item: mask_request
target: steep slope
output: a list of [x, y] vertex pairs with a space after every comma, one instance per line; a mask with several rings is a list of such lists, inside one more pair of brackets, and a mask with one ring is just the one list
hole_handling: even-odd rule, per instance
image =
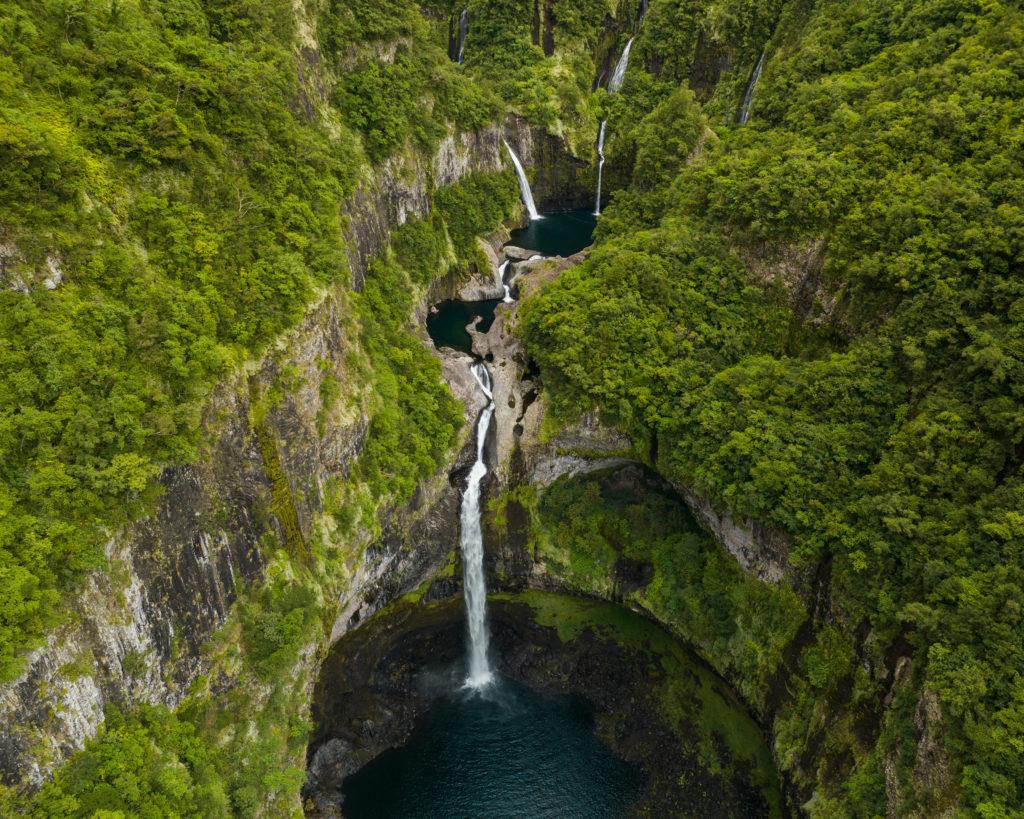
[[[522, 333], [556, 412], [566, 420], [593, 408], [632, 438], [649, 463], [707, 507], [787, 534], [787, 585], [802, 597], [805, 625], [793, 632], [786, 620], [754, 640], [762, 648], [781, 640], [786, 649], [744, 665], [745, 617], [773, 623], [767, 606], [730, 603], [732, 641], [719, 661], [751, 695], [773, 697], [772, 679], [787, 679], [780, 701], [763, 706], [774, 721], [777, 754], [811, 813], [942, 815], [954, 806], [983, 815], [1011, 815], [1022, 808], [1020, 682], [1024, 661], [1020, 613], [1021, 396], [1021, 153], [1024, 33], [1020, 11], [1010, 3], [787, 3], [772, 36], [747, 128], [730, 127], [729, 108], [692, 81], [704, 109], [686, 91], [667, 88], [657, 44], [667, 33], [652, 27], [637, 43], [637, 66], [609, 105], [620, 110], [618, 160], [632, 175], [601, 221], [599, 244], [583, 265], [568, 271], [523, 309]], [[700, 135], [706, 117], [717, 138]]]

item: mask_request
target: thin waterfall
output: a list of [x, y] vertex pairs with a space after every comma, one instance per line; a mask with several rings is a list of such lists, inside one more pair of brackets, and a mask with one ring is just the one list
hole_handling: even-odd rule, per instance
[[605, 163], [604, 147], [607, 121], [603, 119], [600, 124], [597, 148], [598, 159], [596, 201], [594, 215], [601, 216], [601, 201], [602, 189], [603, 167]]
[[470, 17], [468, 9], [464, 9], [460, 15], [458, 25], [457, 54], [457, 61], [460, 65], [463, 63], [466, 38], [468, 33]]
[[[605, 162], [604, 150], [607, 120], [602, 120], [600, 124], [597, 149], [598, 159], [598, 166], [595, 215], [601, 215], [601, 203], [603, 172]], [[608, 92], [612, 94], [617, 93], [623, 84], [628, 65], [631, 48], [635, 38], [630, 38], [615, 68], [608, 85]]]
[[750, 116], [752, 102], [757, 84], [760, 78], [763, 69], [765, 58], [765, 50], [762, 51], [746, 88], [737, 117], [738, 124], [742, 126], [747, 124]]
[[511, 157], [519, 183], [522, 199], [531, 220], [536, 220], [542, 218], [537, 210], [530, 185], [522, 165], [519, 159], [507, 141], [502, 140]]
[[635, 38], [630, 38], [616, 66], [608, 85], [608, 90], [611, 94], [619, 91], [624, 81], [632, 46]]
[[483, 565], [483, 543], [480, 512], [480, 497], [481, 483], [487, 471], [484, 455], [486, 439], [495, 408], [490, 375], [483, 362], [475, 362], [470, 369], [488, 402], [478, 420], [476, 431], [477, 457], [468, 477], [460, 514], [461, 531], [460, 536], [464, 578], [464, 595], [467, 614], [469, 641], [468, 671], [465, 686], [472, 688], [482, 688], [494, 680], [488, 657], [489, 636], [486, 618], [486, 586]]
[[505, 260], [498, 269], [498, 280], [502, 285], [504, 292], [502, 301], [505, 303], [510, 303], [514, 301], [511, 295], [510, 287], [505, 281], [506, 272], [510, 265], [510, 260]]

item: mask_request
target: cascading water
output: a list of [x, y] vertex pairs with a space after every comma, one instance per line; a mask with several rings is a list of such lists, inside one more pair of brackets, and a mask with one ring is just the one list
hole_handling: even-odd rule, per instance
[[522, 165], [519, 159], [507, 141], [503, 140], [505, 146], [509, 153], [513, 163], [519, 183], [521, 192], [522, 199], [531, 220], [536, 220], [542, 218], [537, 210], [529, 183]]
[[477, 458], [469, 474], [461, 508], [461, 545], [464, 579], [464, 593], [467, 615], [469, 639], [469, 651], [466, 687], [477, 689], [487, 686], [493, 679], [488, 656], [489, 637], [486, 616], [486, 588], [483, 565], [483, 544], [480, 514], [480, 497], [481, 483], [487, 471], [484, 455], [485, 442], [495, 408], [489, 371], [481, 361], [472, 365], [472, 374], [489, 402], [481, 414], [476, 427]]
[[469, 26], [469, 9], [464, 9], [461, 13], [459, 18], [458, 27], [457, 54], [457, 63], [463, 64], [466, 37], [467, 37]]
[[762, 51], [746, 89], [737, 116], [737, 121], [739, 125], [746, 125], [749, 119], [751, 110], [751, 106], [757, 84], [761, 75], [763, 69], [765, 58], [765, 51]]
[[510, 287], [505, 280], [506, 272], [510, 265], [510, 260], [506, 260], [500, 265], [498, 272], [498, 278], [504, 289], [504, 293], [502, 301], [505, 303], [510, 303], [514, 301], [511, 295]]
[[632, 46], [635, 38], [630, 38], [618, 62], [608, 85], [608, 89], [610, 93], [616, 93], [621, 87], [624, 81]]
[[[607, 120], [601, 120], [597, 147], [598, 165], [595, 215], [601, 215], [601, 203], [603, 172], [603, 167], [605, 163], [604, 149]], [[630, 38], [615, 68], [608, 85], [609, 94], [617, 93], [623, 83], [628, 65], [629, 57], [634, 38]]]
[[602, 119], [600, 125], [597, 148], [598, 159], [596, 201], [594, 214], [599, 216], [601, 213], [601, 201], [602, 189], [603, 167], [605, 163], [604, 147], [607, 121]]

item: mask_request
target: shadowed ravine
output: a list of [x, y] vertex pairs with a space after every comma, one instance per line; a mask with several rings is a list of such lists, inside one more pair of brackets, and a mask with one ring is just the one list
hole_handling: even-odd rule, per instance
[[[614, 817], [634, 814], [778, 816], [781, 804], [777, 778], [761, 733], [727, 686], [659, 627], [620, 606], [536, 591], [488, 596], [485, 531], [481, 521], [492, 457], [487, 442], [496, 421], [491, 369], [505, 362], [476, 360], [469, 364], [477, 390], [486, 398], [471, 437], [475, 459], [461, 482], [460, 539], [462, 595], [453, 597], [456, 570], [397, 602], [336, 644], [322, 669], [314, 700], [315, 738], [311, 741], [305, 803], [309, 816], [386, 817]], [[512, 234], [512, 246], [544, 255], [572, 254], [589, 244], [595, 219], [589, 212], [565, 212], [538, 219]], [[499, 300], [476, 302], [448, 301], [434, 309], [427, 324], [434, 343], [474, 355], [467, 323], [477, 332], [488, 331]], [[508, 261], [499, 270], [507, 286]], [[523, 201], [531, 199], [524, 176]]]

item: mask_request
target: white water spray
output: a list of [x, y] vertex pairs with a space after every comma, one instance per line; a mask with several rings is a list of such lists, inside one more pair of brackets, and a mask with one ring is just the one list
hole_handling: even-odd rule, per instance
[[490, 375], [482, 361], [472, 364], [471, 372], [488, 400], [488, 404], [481, 413], [476, 429], [477, 457], [468, 477], [460, 513], [461, 531], [460, 536], [464, 578], [464, 593], [467, 615], [469, 638], [468, 672], [465, 684], [468, 688], [480, 689], [493, 681], [488, 655], [489, 637], [486, 616], [486, 586], [483, 565], [483, 543], [480, 514], [480, 495], [481, 483], [487, 471], [484, 455], [485, 442], [495, 408]]
[[498, 279], [504, 290], [503, 303], [510, 303], [514, 301], [511, 295], [510, 287], [505, 281], [506, 272], [510, 265], [510, 260], [505, 260], [498, 269]]
[[628, 65], [631, 48], [635, 38], [630, 38], [626, 45], [613, 73], [608, 85], [608, 92], [615, 93], [619, 91], [623, 83]]
[[739, 125], [746, 125], [749, 120], [751, 110], [751, 106], [757, 84], [760, 78], [763, 69], [765, 58], [765, 51], [762, 51], [750, 80], [744, 94], [738, 114], [737, 119]]
[[529, 183], [522, 165], [519, 159], [507, 141], [503, 140], [505, 146], [509, 153], [513, 163], [519, 183], [523, 202], [526, 208], [531, 221], [542, 218], [537, 210]]

